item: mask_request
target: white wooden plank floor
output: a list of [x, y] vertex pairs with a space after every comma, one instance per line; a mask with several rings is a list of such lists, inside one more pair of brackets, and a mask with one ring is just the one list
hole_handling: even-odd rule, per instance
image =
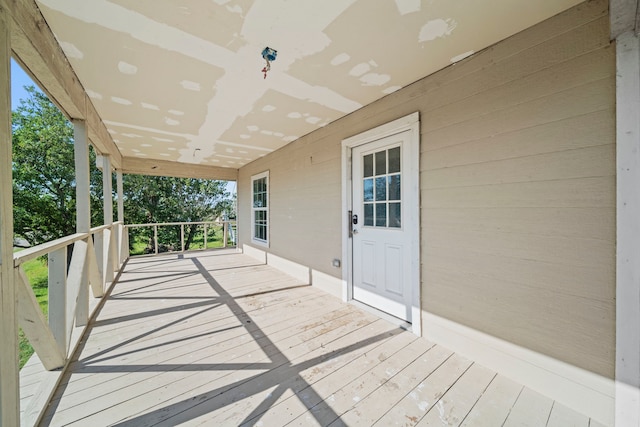
[[235, 251], [224, 250], [131, 259], [98, 317], [89, 336], [51, 403], [41, 425], [104, 426], [235, 425], [278, 426], [411, 425], [520, 426], [589, 426], [591, 420], [496, 373], [335, 298]]

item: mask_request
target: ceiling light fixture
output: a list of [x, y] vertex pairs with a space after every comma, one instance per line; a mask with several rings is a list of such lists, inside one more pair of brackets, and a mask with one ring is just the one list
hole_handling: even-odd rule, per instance
[[264, 78], [265, 80], [267, 76], [267, 72], [270, 70], [270, 66], [271, 62], [275, 61], [275, 60], [277, 56], [277, 51], [269, 47], [265, 47], [262, 52], [261, 54], [266, 63], [265, 67], [262, 69], [262, 73], [264, 73]]

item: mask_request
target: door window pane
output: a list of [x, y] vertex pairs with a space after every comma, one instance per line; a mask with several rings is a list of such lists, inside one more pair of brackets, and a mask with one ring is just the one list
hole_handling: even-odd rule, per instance
[[365, 179], [363, 183], [363, 198], [365, 202], [368, 201], [373, 201], [374, 199], [373, 184], [373, 180], [374, 179], [370, 178], [369, 179]]
[[401, 178], [399, 174], [395, 175], [389, 176], [389, 200], [401, 200]]
[[375, 206], [371, 203], [366, 203], [364, 206], [364, 225], [367, 226], [373, 226], [374, 224], [373, 206]]
[[386, 220], [386, 216], [387, 204], [385, 203], [377, 203], [376, 206], [376, 227], [386, 227], [387, 225]]
[[389, 203], [389, 227], [401, 228], [401, 203]]
[[379, 177], [375, 178], [375, 183], [376, 201], [380, 201], [387, 200], [387, 188], [386, 177]]
[[400, 155], [400, 147], [395, 147], [397, 148], [390, 149], [388, 152], [389, 164], [388, 173], [395, 173], [400, 172], [401, 168]]
[[373, 154], [368, 154], [370, 155], [365, 155], [363, 160], [364, 168], [364, 172], [363, 177], [368, 177], [373, 176]]
[[386, 174], [386, 151], [382, 151], [375, 153], [375, 175], [381, 175]]
[[390, 148], [362, 156], [363, 165], [362, 200], [364, 211], [363, 226], [402, 228], [402, 209], [401, 202], [402, 196], [401, 173], [401, 146]]

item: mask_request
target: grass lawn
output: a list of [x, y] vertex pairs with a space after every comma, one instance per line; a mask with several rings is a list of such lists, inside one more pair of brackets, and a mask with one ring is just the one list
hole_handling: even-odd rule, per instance
[[[32, 287], [37, 300], [46, 317], [48, 310], [48, 267], [44, 258], [38, 258], [27, 262], [22, 265]], [[20, 368], [22, 368], [34, 351], [31, 345], [21, 329], [19, 331], [19, 354]]]

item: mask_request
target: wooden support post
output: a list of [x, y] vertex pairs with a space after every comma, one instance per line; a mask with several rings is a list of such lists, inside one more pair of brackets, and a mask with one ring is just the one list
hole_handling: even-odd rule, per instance
[[225, 248], [227, 247], [228, 239], [228, 232], [229, 222], [227, 221], [226, 220], [223, 224], [223, 247]]
[[[103, 204], [104, 224], [109, 225], [113, 224], [113, 203], [112, 180], [111, 157], [108, 155], [102, 155], [102, 162], [103, 186]], [[104, 231], [104, 242], [105, 246], [104, 253], [105, 258], [103, 274], [105, 278], [105, 282], [109, 282], [113, 281], [114, 275], [114, 266], [115, 262], [114, 255], [114, 248], [115, 248], [113, 240], [114, 236], [113, 229], [109, 229]]]
[[17, 295], [13, 264], [13, 210], [12, 187], [12, 157], [10, 61], [11, 56], [10, 35], [11, 19], [7, 10], [0, 6], [0, 344], [0, 426], [14, 426], [20, 424], [18, 341], [18, 332], [16, 308], [17, 304]]
[[[76, 184], [76, 212], [77, 224], [76, 231], [82, 233], [88, 233], [91, 227], [90, 206], [90, 178], [89, 149], [86, 124], [81, 120], [73, 120], [74, 130], [74, 148], [75, 162]], [[81, 282], [80, 290], [76, 310], [76, 326], [83, 326], [87, 324], [89, 312], [89, 300], [88, 277], [87, 271], [85, 268]]]
[[118, 259], [118, 268], [127, 259], [128, 255], [128, 243], [127, 246], [124, 245], [125, 241], [124, 213], [123, 194], [123, 176], [121, 171], [116, 171], [117, 189], [117, 221], [123, 223], [118, 228]]
[[631, 30], [617, 37], [616, 45], [617, 69], [616, 94], [617, 106], [616, 110], [617, 122], [617, 247], [616, 302], [616, 426], [640, 426], [640, 336], [639, 332], [640, 328], [640, 39]]
[[72, 319], [67, 319], [67, 247], [61, 248], [48, 254], [48, 271], [49, 309], [48, 313], [49, 321], [49, 326], [60, 349], [64, 354], [67, 354], [68, 343], [67, 336], [68, 324]]

